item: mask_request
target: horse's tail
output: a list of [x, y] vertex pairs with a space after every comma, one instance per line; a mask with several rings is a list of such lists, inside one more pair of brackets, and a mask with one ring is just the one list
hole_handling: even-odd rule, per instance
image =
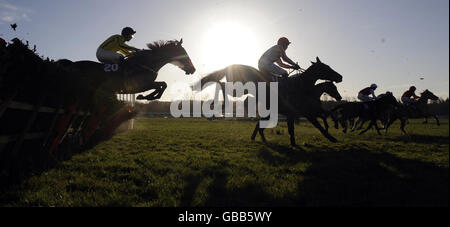
[[226, 68], [223, 69], [219, 70], [218, 70], [207, 75], [193, 85], [194, 87], [196, 86], [200, 86], [204, 85], [209, 82], [218, 82], [223, 78], [226, 76]]

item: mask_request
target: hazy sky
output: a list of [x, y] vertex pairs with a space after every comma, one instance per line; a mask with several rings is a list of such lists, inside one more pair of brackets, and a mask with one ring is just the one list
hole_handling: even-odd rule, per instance
[[[99, 44], [112, 34], [118, 34], [124, 26], [130, 26], [137, 30], [136, 36], [129, 44], [142, 49], [151, 41], [183, 38], [185, 47], [197, 69], [195, 76], [187, 76], [177, 67], [169, 65], [161, 70], [157, 80], [167, 81], [169, 87], [162, 99], [169, 100], [195, 80], [208, 73], [234, 63], [250, 65], [256, 67], [258, 59], [265, 50], [274, 45], [280, 36], [287, 36], [293, 42], [286, 53], [304, 69], [318, 56], [344, 77], [343, 82], [337, 85], [343, 97], [355, 97], [360, 89], [376, 82], [379, 86], [377, 93], [392, 91], [397, 98], [411, 85], [415, 85], [421, 91], [428, 88], [440, 97], [449, 97], [449, 0], [443, 0], [241, 0], [131, 0], [127, 1], [109, 0], [63, 0], [15, 1], [0, 0], [0, 37], [9, 40], [16, 36], [37, 45], [40, 54], [53, 59], [67, 58], [73, 60], [96, 60], [95, 53]], [[17, 32], [13, 32], [8, 26], [12, 21], [18, 24]]]

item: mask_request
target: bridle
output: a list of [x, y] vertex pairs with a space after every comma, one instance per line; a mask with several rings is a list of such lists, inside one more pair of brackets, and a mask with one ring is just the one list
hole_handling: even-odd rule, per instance
[[[294, 69], [291, 71], [290, 71], [288, 75], [290, 76], [292, 73], [297, 72], [299, 74], [304, 73], [306, 70], [302, 68], [298, 69]], [[295, 63], [298, 65], [298, 62]]]

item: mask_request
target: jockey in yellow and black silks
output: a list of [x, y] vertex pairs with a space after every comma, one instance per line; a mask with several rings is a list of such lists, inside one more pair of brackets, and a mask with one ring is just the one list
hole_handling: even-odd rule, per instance
[[110, 37], [106, 40], [98, 47], [96, 55], [99, 61], [103, 63], [119, 63], [123, 60], [125, 56], [129, 56], [132, 53], [140, 49], [130, 46], [124, 43], [131, 40], [136, 31], [129, 27], [125, 27], [122, 31], [121, 35], [114, 35]]

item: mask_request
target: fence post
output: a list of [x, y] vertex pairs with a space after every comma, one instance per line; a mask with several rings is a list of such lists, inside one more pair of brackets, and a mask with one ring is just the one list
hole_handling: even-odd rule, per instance
[[18, 93], [18, 90], [17, 89], [9, 95], [0, 107], [0, 117], [2, 116], [8, 107], [9, 105]]
[[35, 121], [39, 112], [39, 110], [47, 96], [47, 93], [43, 93], [38, 99], [37, 103], [34, 106], [33, 111], [26, 124], [26, 126], [23, 130], [18, 139], [12, 151], [12, 156], [13, 160], [9, 163], [18, 163], [19, 169], [22, 167], [22, 155], [21, 148], [25, 139], [25, 137], [27, 133], [30, 129]]

